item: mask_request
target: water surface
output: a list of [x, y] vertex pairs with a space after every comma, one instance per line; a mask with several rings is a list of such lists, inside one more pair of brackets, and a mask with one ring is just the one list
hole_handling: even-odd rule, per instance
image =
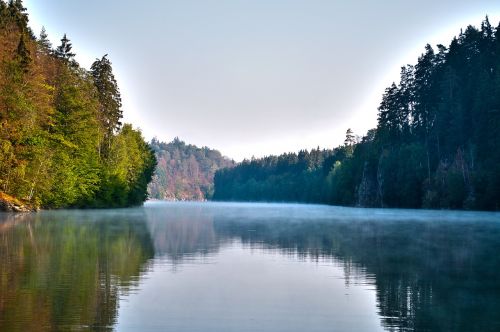
[[48, 211], [26, 215], [0, 214], [0, 331], [89, 330], [144, 331], [460, 331], [500, 331], [500, 213], [358, 209], [304, 205], [213, 203], [168, 203], [152, 202], [141, 208], [99, 211]]

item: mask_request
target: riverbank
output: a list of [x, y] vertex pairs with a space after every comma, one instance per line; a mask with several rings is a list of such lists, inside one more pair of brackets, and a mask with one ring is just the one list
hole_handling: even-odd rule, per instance
[[33, 205], [22, 201], [4, 193], [0, 192], [0, 212], [34, 212], [40, 210], [35, 206]]

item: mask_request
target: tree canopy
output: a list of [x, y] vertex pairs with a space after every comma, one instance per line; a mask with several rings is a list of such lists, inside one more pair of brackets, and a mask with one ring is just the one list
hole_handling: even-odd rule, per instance
[[0, 191], [36, 206], [53, 208], [64, 207], [116, 207], [140, 204], [147, 198], [147, 184], [151, 179], [156, 162], [154, 155], [139, 131], [121, 123], [122, 115], [120, 93], [112, 71], [111, 63], [106, 56], [95, 62], [90, 71], [80, 67], [75, 58], [69, 38], [65, 35], [54, 51], [44, 28], [38, 40], [28, 27], [28, 16], [21, 0], [6, 2], [0, 0], [0, 91]]
[[[251, 161], [245, 161], [233, 169], [220, 171], [215, 175], [215, 199], [317, 202], [355, 206], [426, 208], [477, 209], [500, 210], [500, 26], [494, 29], [487, 16], [479, 28], [469, 26], [450, 42], [450, 46], [437, 45], [436, 49], [427, 44], [416, 65], [402, 66], [400, 82], [392, 84], [386, 89], [379, 107], [378, 126], [357, 142], [351, 130], [347, 131], [345, 145], [333, 150], [318, 167], [318, 172], [309, 172], [304, 168], [294, 168], [297, 156], [268, 157]], [[285, 168], [290, 170], [286, 173], [281, 172]]]
[[218, 151], [204, 147], [200, 148], [191, 144], [187, 144], [176, 137], [172, 142], [166, 143], [153, 139], [150, 145], [155, 152], [158, 163], [153, 179], [149, 186], [149, 193], [151, 198], [167, 200], [204, 200], [212, 198], [214, 175], [216, 171], [222, 168], [230, 167], [234, 166], [234, 162], [225, 157]]

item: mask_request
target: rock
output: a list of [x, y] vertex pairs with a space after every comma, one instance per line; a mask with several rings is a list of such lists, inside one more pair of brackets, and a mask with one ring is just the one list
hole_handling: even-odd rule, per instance
[[0, 193], [0, 212], [23, 212], [21, 213], [32, 212], [36, 211], [38, 210], [34, 207], [28, 204], [24, 203], [13, 197], [4, 193]]

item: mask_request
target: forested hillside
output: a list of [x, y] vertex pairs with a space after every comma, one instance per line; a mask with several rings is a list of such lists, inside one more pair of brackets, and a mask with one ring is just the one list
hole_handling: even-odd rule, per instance
[[193, 145], [189, 145], [175, 137], [172, 142], [168, 143], [159, 142], [157, 139], [153, 139], [150, 145], [155, 152], [158, 163], [153, 179], [149, 186], [149, 193], [151, 198], [166, 200], [204, 200], [212, 197], [213, 193], [213, 181], [215, 172], [221, 168], [230, 167], [234, 166], [234, 162], [225, 157], [223, 157], [219, 151], [210, 149], [206, 147], [200, 148]]
[[387, 88], [380, 104], [377, 128], [369, 131], [358, 143], [349, 131], [344, 146], [340, 146], [317, 167], [295, 167], [297, 159], [284, 156], [245, 161], [233, 169], [219, 171], [215, 178], [215, 200], [248, 200], [316, 202], [356, 206], [423, 208], [440, 208], [500, 210], [500, 26], [494, 29], [486, 17], [479, 28], [470, 26], [453, 39], [448, 47], [439, 44], [436, 49], [427, 44], [416, 65], [408, 65], [402, 68], [400, 82]]
[[128, 124], [122, 125], [121, 97], [118, 86], [113, 74], [111, 63], [106, 55], [96, 60], [89, 71], [80, 67], [75, 58], [70, 41], [65, 34], [57, 48], [52, 46], [44, 29], [37, 38], [28, 26], [28, 16], [21, 0], [12, 0], [7, 3], [0, 0], [0, 191], [32, 205], [50, 208], [69, 207], [115, 207], [141, 204], [147, 197], [147, 186], [155, 166], [155, 157], [140, 133]]
[[329, 163], [335, 151], [317, 149], [310, 151], [301, 151], [297, 154], [289, 153], [278, 156], [271, 156], [259, 159], [245, 160], [232, 169], [222, 169], [215, 174], [215, 190], [213, 198], [219, 200], [254, 201], [303, 202], [313, 203], [321, 201], [326, 194], [324, 183], [325, 176], [324, 171], [324, 164]]

